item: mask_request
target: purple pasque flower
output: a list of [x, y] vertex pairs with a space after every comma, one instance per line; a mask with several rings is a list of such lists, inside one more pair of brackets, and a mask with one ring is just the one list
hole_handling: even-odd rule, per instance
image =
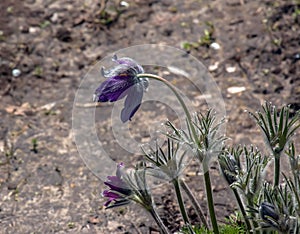
[[[124, 163], [120, 163], [117, 167], [116, 176], [108, 176], [106, 181], [103, 183], [109, 187], [109, 190], [104, 190], [102, 194], [104, 197], [108, 198], [107, 202], [103, 205], [109, 208], [110, 208], [127, 204], [130, 202], [128, 198], [132, 193], [131, 189], [129, 189], [126, 183], [122, 178], [122, 171], [124, 168]], [[109, 204], [114, 203], [111, 205]]]
[[275, 206], [272, 204], [268, 202], [265, 201], [261, 203], [259, 207], [259, 213], [261, 218], [265, 223], [266, 224], [277, 229], [279, 229], [279, 221], [280, 217], [277, 211]]
[[97, 102], [114, 102], [123, 98], [126, 96], [124, 107], [121, 113], [121, 118], [122, 122], [126, 122], [131, 119], [140, 106], [141, 104], [144, 91], [148, 88], [148, 78], [138, 78], [137, 74], [145, 73], [143, 69], [137, 62], [130, 58], [125, 57], [118, 59], [116, 55], [111, 59], [118, 64], [111, 69], [106, 71], [102, 68], [101, 72], [104, 77], [107, 78], [96, 90], [94, 94], [93, 100]]
[[265, 201], [260, 204], [259, 209], [259, 213], [261, 218], [263, 222], [261, 224], [263, 229], [264, 228], [270, 228], [274, 229], [280, 233], [296, 233], [292, 224], [291, 219], [292, 217], [287, 214], [284, 210], [279, 211], [279, 208], [272, 204], [268, 202]]

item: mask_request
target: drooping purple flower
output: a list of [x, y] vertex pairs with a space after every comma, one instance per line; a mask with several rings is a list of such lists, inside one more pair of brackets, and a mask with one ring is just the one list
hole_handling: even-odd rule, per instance
[[[112, 207], [124, 205], [129, 203], [130, 201], [126, 198], [131, 195], [132, 191], [128, 187], [126, 183], [122, 178], [122, 171], [124, 167], [124, 163], [120, 163], [117, 167], [116, 176], [108, 176], [106, 181], [103, 183], [109, 187], [109, 190], [104, 190], [102, 194], [104, 197], [108, 198], [107, 202], [103, 205], [107, 207], [107, 208]], [[111, 206], [109, 204], [113, 203]]]
[[124, 107], [121, 113], [121, 119], [123, 123], [131, 119], [140, 106], [141, 104], [144, 91], [148, 88], [148, 78], [138, 78], [136, 74], [144, 73], [143, 68], [137, 62], [130, 58], [125, 57], [118, 59], [116, 55], [113, 57], [113, 61], [117, 63], [117, 65], [111, 69], [106, 71], [102, 68], [101, 72], [104, 77], [107, 78], [96, 90], [94, 94], [93, 100], [97, 102], [114, 102], [123, 98], [126, 96]]

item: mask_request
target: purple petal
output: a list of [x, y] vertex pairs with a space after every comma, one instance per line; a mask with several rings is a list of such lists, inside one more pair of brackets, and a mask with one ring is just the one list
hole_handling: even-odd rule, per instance
[[112, 192], [108, 190], [104, 190], [102, 194], [104, 197], [115, 199], [120, 198], [122, 197], [118, 194], [113, 192]]
[[119, 188], [124, 187], [126, 187], [125, 183], [118, 177], [116, 176], [108, 176], [107, 178], [108, 180], [103, 183], [105, 184], [111, 188], [111, 189], [116, 190]]
[[105, 185], [109, 186], [111, 191], [115, 191], [121, 194], [126, 195], [126, 196], [131, 194], [133, 192], [129, 189], [128, 189], [125, 183], [120, 186], [116, 186], [116, 185], [109, 182], [104, 182]]
[[113, 201], [109, 199], [109, 200], [104, 203], [104, 206], [107, 206]]
[[109, 78], [121, 75], [122, 74], [126, 74], [126, 75], [134, 77], [137, 74], [134, 69], [133, 69], [125, 64], [120, 64], [108, 70], [104, 70], [104, 68], [101, 69], [101, 73], [104, 77]]
[[108, 206], [111, 202], [116, 200], [117, 199], [121, 198], [121, 196], [120, 195], [115, 193], [108, 190], [104, 190], [102, 194], [102, 196], [103, 196], [109, 199], [107, 201], [104, 205], [104, 206]]
[[134, 68], [135, 72], [138, 73], [144, 73], [144, 69], [134, 60], [130, 58], [126, 57], [121, 57], [123, 58], [118, 59], [116, 55], [113, 57], [113, 61], [117, 62], [119, 64], [123, 64], [128, 66], [129, 67]]
[[136, 112], [140, 106], [142, 101], [143, 93], [144, 89], [142, 84], [140, 83], [138, 83], [131, 87], [125, 100], [124, 107], [121, 112], [121, 119], [123, 123], [124, 123], [131, 119]]
[[124, 75], [120, 74], [120, 75], [112, 77], [106, 80], [96, 89], [95, 93], [96, 97], [96, 101], [101, 102], [106, 102], [108, 101], [113, 102], [118, 100], [124, 97], [128, 92], [128, 88], [132, 86], [137, 81], [125, 74]]

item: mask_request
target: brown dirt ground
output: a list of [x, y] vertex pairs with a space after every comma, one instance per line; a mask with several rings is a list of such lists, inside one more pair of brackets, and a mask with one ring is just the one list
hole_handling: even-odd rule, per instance
[[[189, 52], [208, 66], [218, 63], [218, 67], [212, 73], [221, 90], [225, 101], [228, 118], [227, 133], [234, 143], [254, 143], [260, 145], [262, 141], [253, 122], [243, 110], [256, 110], [265, 99], [278, 105], [291, 104], [294, 110], [300, 109], [300, 3], [296, 0], [264, 0], [260, 1], [242, 0], [228, 0], [200, 1], [196, 0], [178, 1], [136, 0], [128, 1], [130, 7], [121, 7], [117, 1], [109, 1], [105, 14], [100, 14], [100, 1], [84, 0], [27, 0], [21, 1], [1, 0], [0, 31], [0, 229], [2, 233], [155, 233], [156, 227], [150, 217], [134, 205], [118, 209], [105, 211], [100, 194], [105, 186], [90, 172], [81, 159], [72, 140], [71, 127], [71, 112], [75, 93], [82, 78], [96, 61], [117, 50], [129, 46], [147, 43], [161, 43], [180, 48], [184, 42], [191, 42]], [[169, 187], [165, 187], [154, 191], [157, 198], [157, 206], [166, 224], [175, 231], [182, 222]], [[223, 220], [234, 208], [230, 192], [220, 176], [217, 165], [212, 165], [213, 186], [218, 219]], [[202, 178], [198, 174], [197, 165], [191, 165], [186, 176], [187, 181], [201, 202], [206, 199], [203, 193]], [[213, 25], [212, 40], [220, 44], [221, 50], [214, 50], [207, 46], [197, 43], [204, 34], [204, 29], [212, 29], [209, 25]], [[226, 89], [233, 86], [244, 86], [246, 91], [231, 95]], [[14, 68], [21, 69], [21, 75], [17, 77], [11, 76]], [[228, 67], [235, 67], [235, 72], [228, 72]], [[193, 210], [189, 208], [189, 213], [194, 217]], [[33, 145], [36, 138], [37, 146]]]

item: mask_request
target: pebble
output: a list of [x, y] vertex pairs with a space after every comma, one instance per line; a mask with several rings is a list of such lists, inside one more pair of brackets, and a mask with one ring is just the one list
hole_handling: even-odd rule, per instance
[[51, 22], [56, 23], [58, 20], [58, 13], [54, 13], [51, 18], [50, 17]]
[[227, 91], [232, 94], [239, 93], [244, 91], [247, 89], [243, 86], [240, 87], [234, 86], [232, 87], [227, 88]]
[[40, 31], [40, 28], [38, 27], [29, 27], [29, 33], [32, 33], [33, 34]]
[[21, 75], [21, 71], [18, 69], [13, 69], [12, 71], [12, 75], [15, 77], [17, 77]]
[[121, 6], [125, 7], [129, 7], [129, 3], [125, 1], [121, 1], [120, 4]]
[[199, 24], [200, 23], [199, 19], [193, 19], [193, 23], [195, 24]]
[[215, 63], [211, 65], [208, 67], [209, 71], [214, 71], [218, 69], [219, 63], [220, 62], [215, 62]]
[[226, 70], [228, 73], [232, 73], [236, 71], [236, 67], [232, 66], [228, 66], [227, 68], [226, 66]]
[[29, 31], [29, 27], [25, 25], [23, 25], [19, 27], [19, 30], [23, 33], [28, 33]]
[[210, 46], [212, 49], [219, 50], [221, 47], [218, 43], [214, 42], [210, 44]]

